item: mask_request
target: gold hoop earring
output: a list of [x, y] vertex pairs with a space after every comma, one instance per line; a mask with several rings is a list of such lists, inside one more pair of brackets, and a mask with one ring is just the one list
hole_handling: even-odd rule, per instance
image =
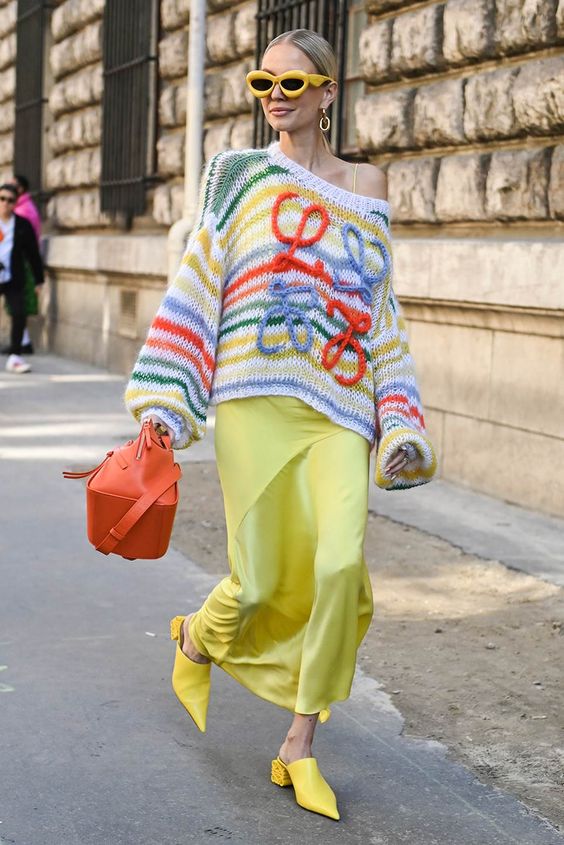
[[331, 126], [331, 121], [327, 114], [325, 109], [323, 107], [322, 111], [323, 113], [320, 119], [319, 124], [321, 131], [325, 133], [329, 131]]

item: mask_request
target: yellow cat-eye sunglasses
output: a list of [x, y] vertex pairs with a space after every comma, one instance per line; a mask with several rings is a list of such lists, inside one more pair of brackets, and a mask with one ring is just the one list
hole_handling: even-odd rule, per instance
[[286, 97], [291, 98], [296, 98], [302, 95], [309, 86], [319, 87], [326, 82], [336, 82], [332, 78], [324, 75], [307, 73], [300, 70], [291, 70], [277, 76], [262, 70], [255, 70], [248, 73], [246, 77], [247, 86], [253, 95], [258, 98], [263, 98], [271, 94], [277, 83]]

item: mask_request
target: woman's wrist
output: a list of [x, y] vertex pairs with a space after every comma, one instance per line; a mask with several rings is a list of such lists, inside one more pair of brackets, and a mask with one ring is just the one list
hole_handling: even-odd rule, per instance
[[407, 442], [398, 448], [405, 453], [409, 463], [415, 462], [419, 456], [418, 450], [416, 448], [412, 443]]
[[167, 434], [172, 440], [174, 436], [173, 432], [170, 428], [161, 418], [158, 414], [154, 413], [147, 413], [142, 416], [142, 421], [149, 420], [152, 422], [156, 432], [159, 434]]

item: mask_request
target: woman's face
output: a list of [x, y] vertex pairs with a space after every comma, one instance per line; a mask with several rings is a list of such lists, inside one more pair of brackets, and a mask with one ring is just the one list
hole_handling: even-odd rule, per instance
[[[260, 100], [268, 123], [278, 132], [291, 132], [311, 126], [318, 126], [320, 117], [320, 109], [327, 108], [336, 96], [336, 83], [327, 83], [317, 88], [310, 84], [302, 95], [296, 98], [287, 98], [277, 84], [269, 95]], [[261, 68], [276, 76], [290, 70], [301, 70], [307, 73], [319, 73], [318, 69], [300, 49], [291, 43], [287, 42], [272, 47], [264, 54]]]

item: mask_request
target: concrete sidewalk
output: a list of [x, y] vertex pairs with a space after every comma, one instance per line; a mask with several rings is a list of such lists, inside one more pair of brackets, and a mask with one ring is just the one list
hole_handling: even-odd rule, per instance
[[[250, 695], [219, 670], [215, 669], [207, 735], [199, 735], [171, 692], [169, 678], [173, 649], [167, 638], [168, 617], [195, 608], [215, 581], [172, 548], [162, 561], [133, 563], [95, 553], [85, 541], [83, 485], [61, 479], [62, 468], [95, 466], [109, 448], [137, 432], [122, 406], [123, 379], [58, 357], [35, 356], [30, 376], [0, 375], [0, 576], [0, 688], [3, 718], [0, 745], [3, 773], [0, 842], [32, 845], [180, 845], [222, 840], [259, 845], [274, 843], [348, 843], [428, 845], [563, 845], [564, 837], [514, 798], [481, 784], [467, 769], [449, 760], [443, 745], [401, 736], [402, 718], [376, 681], [358, 672], [350, 700], [334, 707], [332, 719], [319, 729], [315, 748], [338, 795], [342, 818], [339, 824], [298, 809], [291, 790], [282, 791], [269, 782], [269, 762], [288, 726], [288, 714]], [[523, 568], [532, 556], [537, 575], [561, 582], [564, 567], [558, 537], [562, 524], [437, 482], [434, 493], [376, 494], [372, 504], [380, 513], [427, 530], [469, 550]], [[211, 439], [178, 456], [185, 460], [213, 460]], [[517, 532], [535, 537], [536, 554], [530, 556]]]

